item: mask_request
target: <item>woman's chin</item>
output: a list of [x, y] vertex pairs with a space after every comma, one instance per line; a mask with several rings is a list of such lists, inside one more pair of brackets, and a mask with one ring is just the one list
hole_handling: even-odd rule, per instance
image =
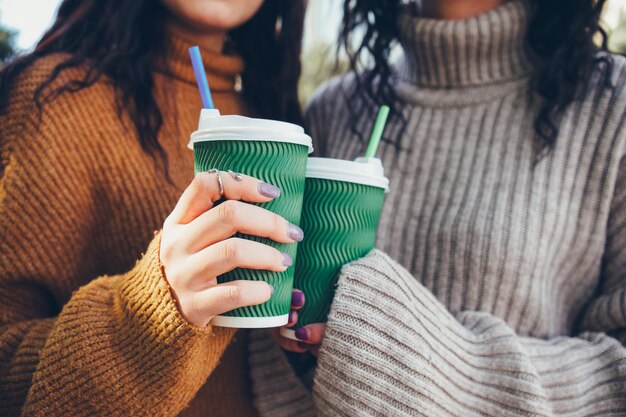
[[182, 23], [198, 31], [228, 31], [242, 25], [253, 17], [259, 9], [263, 3], [263, 0], [235, 0], [231, 1], [217, 0], [196, 0], [192, 1], [178, 0], [163, 0], [164, 6]]

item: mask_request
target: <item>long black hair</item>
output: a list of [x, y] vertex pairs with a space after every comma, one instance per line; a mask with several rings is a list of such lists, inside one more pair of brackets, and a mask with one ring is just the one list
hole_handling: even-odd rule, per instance
[[[33, 98], [39, 109], [63, 92], [74, 92], [93, 85], [104, 75], [110, 79], [115, 87], [119, 112], [126, 111], [132, 120], [143, 149], [153, 155], [161, 157], [167, 171], [167, 159], [158, 140], [158, 135], [163, 119], [153, 94], [153, 71], [163, 57], [168, 42], [163, 26], [168, 12], [159, 0], [64, 0], [60, 6], [55, 23], [43, 36], [32, 53], [15, 59], [0, 72], [0, 115], [6, 111], [11, 91], [19, 74], [39, 59], [54, 53], [66, 53], [67, 57], [56, 66], [45, 81], [37, 87]], [[297, 91], [297, 83], [300, 72], [300, 53], [305, 5], [305, 0], [266, 0], [254, 17], [243, 25], [229, 33], [229, 45], [242, 56], [246, 65], [242, 76], [243, 98], [262, 117], [302, 123]], [[85, 67], [84, 76], [67, 82], [51, 91], [46, 89], [63, 70], [75, 67]]]
[[[526, 38], [526, 43], [534, 61], [534, 74], [531, 84], [532, 90], [537, 93], [541, 100], [539, 111], [534, 124], [536, 135], [540, 141], [539, 145], [542, 151], [549, 150], [554, 146], [558, 133], [559, 118], [570, 104], [575, 101], [591, 78], [595, 70], [600, 69], [603, 85], [609, 89], [613, 62], [610, 55], [598, 52], [607, 50], [607, 36], [599, 23], [605, 0], [529, 0], [531, 12]], [[402, 103], [393, 86], [392, 68], [389, 58], [392, 49], [399, 41], [400, 35], [397, 20], [403, 9], [403, 0], [345, 0], [343, 21], [340, 36], [340, 45], [347, 53], [358, 87], [350, 94], [349, 99], [352, 103], [358, 98], [377, 106], [388, 104], [392, 110], [392, 116], [404, 120], [401, 111]], [[369, 60], [372, 64], [362, 72], [358, 67]], [[601, 39], [600, 46], [596, 46], [594, 39], [597, 35]], [[362, 37], [356, 42], [354, 36]], [[353, 114], [354, 123], [357, 115]]]

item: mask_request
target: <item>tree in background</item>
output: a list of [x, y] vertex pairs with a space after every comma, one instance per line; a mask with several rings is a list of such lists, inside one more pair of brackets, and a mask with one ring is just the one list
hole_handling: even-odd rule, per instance
[[626, 6], [620, 10], [620, 14], [617, 26], [611, 30], [609, 40], [609, 49], [613, 52], [624, 54], [626, 54]]
[[308, 102], [313, 92], [320, 84], [333, 77], [344, 73], [350, 68], [347, 59], [340, 59], [337, 62], [335, 51], [335, 46], [321, 42], [313, 45], [305, 51], [302, 57], [303, 67], [299, 85], [299, 97], [303, 107]]
[[15, 37], [16, 33], [5, 28], [0, 25], [0, 68], [2, 68], [7, 61], [14, 55], [16, 54], [15, 41]]

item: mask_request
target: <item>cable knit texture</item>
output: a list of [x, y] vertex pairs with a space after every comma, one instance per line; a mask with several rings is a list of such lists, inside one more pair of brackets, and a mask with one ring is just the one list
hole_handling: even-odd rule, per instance
[[[400, 21], [405, 56], [397, 66], [397, 90], [405, 100], [406, 129], [395, 121], [388, 126], [387, 137], [399, 137], [398, 143], [383, 143], [379, 152], [391, 182], [378, 233], [377, 251], [342, 270], [319, 359], [313, 387], [318, 416], [565, 416], [626, 415], [626, 277], [626, 164], [623, 159], [626, 138], [626, 59], [615, 57], [611, 89], [603, 89], [596, 75], [579, 101], [568, 108], [561, 122], [555, 149], [536, 164], [533, 123], [538, 108], [528, 99], [530, 62], [523, 40], [528, 20], [527, 3], [512, 1], [479, 17], [458, 21], [438, 21], [404, 15]], [[343, 93], [355, 87], [353, 77], [345, 76], [328, 84], [314, 98], [308, 112], [311, 131], [323, 156], [351, 159], [361, 154], [366, 144], [350, 131], [349, 106], [359, 114], [358, 130], [368, 136], [376, 111], [346, 102]], [[289, 401], [260, 395], [267, 409]], [[264, 370], [254, 369], [255, 385], [262, 385]], [[254, 346], [264, 342], [261, 334]]]
[[[182, 318], [170, 293], [159, 260], [159, 229], [193, 175], [193, 158], [186, 146], [190, 134], [195, 128], [201, 105], [187, 53], [189, 41], [173, 36], [165, 61], [169, 64], [155, 73], [155, 96], [165, 119], [159, 138], [169, 158], [172, 183], [168, 183], [161, 167], [141, 148], [132, 122], [125, 114], [119, 119], [112, 84], [103, 78], [93, 86], [75, 93], [65, 93], [45, 107], [39, 119], [33, 100], [33, 91], [64, 57], [56, 54], [39, 60], [22, 75], [13, 89], [7, 113], [0, 117], [0, 373], [0, 416], [176, 416], [255, 416], [250, 399], [245, 344], [248, 335], [239, 332], [236, 343], [230, 344], [235, 331], [216, 328], [196, 329]], [[244, 68], [240, 57], [203, 53], [216, 102], [224, 114], [246, 112], [234, 88], [236, 77]], [[64, 71], [54, 84], [59, 85], [83, 74], [79, 68]]]

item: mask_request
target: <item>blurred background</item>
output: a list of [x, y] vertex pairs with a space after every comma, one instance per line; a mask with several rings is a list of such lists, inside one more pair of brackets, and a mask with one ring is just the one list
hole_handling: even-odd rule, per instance
[[[346, 70], [348, 64], [341, 59], [337, 63], [335, 57], [337, 32], [342, 15], [342, 1], [334, 0], [309, 0], [303, 52], [303, 71], [300, 87], [301, 100], [305, 103], [316, 87], [327, 79]], [[17, 53], [27, 52], [32, 49], [45, 30], [52, 24], [60, 0], [0, 0], [0, 67]], [[613, 51], [626, 54], [626, 0], [609, 0], [604, 17], [604, 25], [609, 35], [609, 48]]]

